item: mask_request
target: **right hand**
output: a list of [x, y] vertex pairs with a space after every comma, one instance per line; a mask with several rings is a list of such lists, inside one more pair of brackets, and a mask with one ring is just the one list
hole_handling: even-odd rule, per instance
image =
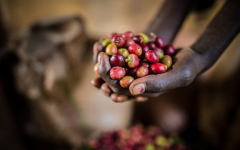
[[[138, 102], [143, 102], [147, 100], [149, 99], [147, 97], [137, 96], [138, 97], [131, 96], [130, 91], [129, 93], [128, 89], [123, 89], [117, 82], [117, 80], [113, 81], [111, 85], [107, 84], [102, 78], [103, 77], [96, 77], [91, 80], [92, 85], [99, 89], [101, 89], [104, 94], [111, 97], [111, 99], [115, 102], [122, 102], [126, 101], [130, 99], [133, 99]], [[99, 48], [98, 46], [94, 46], [93, 51], [93, 61], [95, 65], [98, 61], [98, 56], [100, 52], [98, 48]], [[122, 89], [129, 95], [122, 94], [122, 91], [121, 94], [114, 93], [112, 89], [109, 87], [112, 85], [114, 85], [115, 89]], [[107, 69], [110, 70], [111, 66], [110, 63], [108, 63], [107, 68], [104, 67], [104, 70]], [[109, 75], [105, 74], [104, 77], [109, 79], [109, 81], [112, 80]], [[106, 55], [108, 57], [104, 57], [106, 62], [109, 62], [109, 57]], [[99, 42], [97, 42], [93, 45], [95, 45], [99, 44]], [[98, 69], [103, 70], [103, 66], [102, 68], [100, 68]], [[113, 89], [113, 86], [112, 87]], [[117, 86], [119, 87], [116, 87]]]

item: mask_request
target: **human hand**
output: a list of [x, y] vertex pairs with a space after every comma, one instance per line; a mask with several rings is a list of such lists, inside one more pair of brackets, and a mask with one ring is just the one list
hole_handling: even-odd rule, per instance
[[[111, 66], [109, 61], [109, 57], [104, 53], [100, 53], [99, 58], [99, 73], [102, 78], [105, 82], [102, 89], [106, 94], [106, 88], [108, 93], [112, 92], [119, 96], [123, 96], [123, 94], [127, 100], [126, 96], [130, 96], [153, 97], [157, 96], [163, 92], [172, 89], [189, 85], [200, 71], [201, 60], [200, 57], [202, 56], [190, 48], [184, 48], [177, 51], [177, 54], [173, 58], [173, 63], [172, 67], [168, 69], [168, 71], [162, 74], [154, 75], [150, 75], [134, 80], [130, 85], [129, 89], [125, 89], [120, 86], [117, 81], [110, 78], [109, 73]], [[114, 99], [116, 96], [111, 95]]]
[[[113, 93], [113, 92], [109, 86], [102, 78], [103, 77], [96, 77], [91, 80], [92, 85], [99, 89], [101, 89], [104, 94], [111, 97], [111, 99], [115, 102], [123, 102], [127, 100], [135, 100], [137, 102], [143, 102], [149, 99], [146, 97], [137, 96], [133, 96], [121, 94]], [[94, 44], [93, 51], [93, 60], [94, 64], [96, 64], [100, 58], [98, 58], [100, 52], [102, 52], [102, 47], [99, 41]], [[119, 84], [119, 89], [122, 88]]]

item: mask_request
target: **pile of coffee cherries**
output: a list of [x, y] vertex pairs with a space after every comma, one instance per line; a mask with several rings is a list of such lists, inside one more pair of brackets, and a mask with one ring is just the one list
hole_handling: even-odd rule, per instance
[[[175, 52], [175, 50], [171, 44], [164, 45], [163, 40], [159, 37], [152, 33], [150, 39], [146, 34], [142, 33], [135, 35], [132, 31], [128, 31], [122, 34], [114, 33], [110, 34], [109, 38], [101, 40], [101, 41], [94, 44], [94, 49], [98, 49], [99, 52], [105, 52], [110, 58], [110, 62], [112, 67], [110, 71], [110, 77], [113, 79], [119, 80], [120, 85], [124, 88], [128, 88], [131, 83], [132, 83], [134, 79], [143, 77], [149, 74], [160, 74], [166, 72], [168, 68], [170, 68], [172, 64], [172, 56]], [[98, 69], [99, 63], [96, 63], [94, 67], [94, 72], [99, 75]]]
[[164, 136], [160, 129], [152, 126], [145, 129], [140, 125], [136, 125], [128, 129], [121, 129], [113, 131], [106, 132], [101, 135], [98, 139], [94, 140], [87, 141], [81, 149], [82, 150], [186, 150], [186, 147], [182, 141], [177, 135], [168, 137]]

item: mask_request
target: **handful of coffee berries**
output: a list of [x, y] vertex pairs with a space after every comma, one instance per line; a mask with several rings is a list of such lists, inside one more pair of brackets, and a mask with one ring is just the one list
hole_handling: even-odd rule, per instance
[[[120, 85], [124, 88], [128, 88], [130, 84], [134, 81], [134, 79], [143, 77], [149, 74], [160, 74], [166, 72], [168, 68], [170, 68], [172, 64], [172, 56], [176, 52], [172, 45], [168, 44], [169, 45], [164, 45], [163, 40], [159, 37], [157, 37], [153, 32], [150, 39], [146, 34], [142, 33], [135, 35], [132, 31], [128, 31], [122, 34], [114, 33], [109, 34], [109, 38], [100, 40], [100, 42], [95, 43], [94, 48], [96, 48], [101, 52], [105, 52], [110, 58], [110, 62], [112, 67], [110, 71], [110, 77], [113, 79], [119, 80]], [[94, 72], [99, 76], [98, 67], [99, 63], [96, 63], [94, 67]]]
[[181, 138], [180, 138], [176, 135], [165, 136], [163, 132], [158, 127], [152, 126], [145, 128], [141, 125], [135, 125], [130, 128], [124, 129], [126, 128], [110, 131], [109, 131], [102, 133], [98, 139], [92, 139], [85, 142], [81, 149], [82, 150], [185, 150], [188, 148], [187, 147]]

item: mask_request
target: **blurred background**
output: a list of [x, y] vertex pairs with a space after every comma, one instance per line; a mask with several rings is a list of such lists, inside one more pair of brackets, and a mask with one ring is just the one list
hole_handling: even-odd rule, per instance
[[[78, 149], [84, 140], [98, 137], [100, 133], [111, 130], [130, 127], [137, 122], [146, 126], [152, 125], [160, 127], [167, 134], [177, 133], [186, 141], [191, 149], [224, 149], [229, 150], [240, 149], [240, 106], [239, 100], [240, 74], [239, 61], [240, 36], [238, 35], [214, 66], [196, 79], [190, 86], [169, 91], [156, 98], [151, 99], [143, 103], [136, 103], [132, 101], [121, 103], [115, 103], [101, 92], [90, 84], [91, 79], [96, 76], [93, 72], [92, 53], [93, 44], [100, 38], [108, 36], [112, 32], [119, 32], [132, 31], [136, 34], [145, 30], [162, 7], [164, 0], [154, 1], [110, 1], [106, 0], [98, 1], [57, 1], [53, 0], [43, 1], [23, 0], [19, 1], [0, 1], [0, 133], [0, 150], [61, 150]], [[225, 2], [224, 0], [216, 0], [210, 2], [204, 7], [197, 9], [193, 8], [181, 28], [173, 44], [177, 48], [189, 46], [193, 44]]]

